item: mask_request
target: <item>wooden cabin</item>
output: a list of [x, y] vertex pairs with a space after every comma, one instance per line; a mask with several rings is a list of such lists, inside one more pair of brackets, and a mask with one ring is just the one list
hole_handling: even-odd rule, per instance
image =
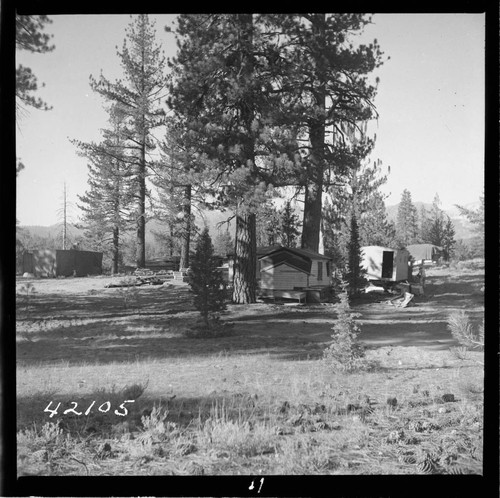
[[37, 250], [25, 251], [23, 255], [23, 271], [36, 277], [40, 277], [75, 276], [79, 277], [90, 275], [98, 275], [102, 274], [102, 261], [103, 255], [101, 252], [72, 250]]
[[279, 246], [260, 256], [258, 260], [261, 294], [266, 297], [277, 297], [304, 300], [308, 302], [321, 302], [329, 296], [329, 290], [332, 282], [331, 278], [332, 264], [332, 259], [316, 252], [304, 249], [288, 248]]
[[[228, 271], [224, 270], [224, 275], [225, 273], [228, 282], [232, 283], [234, 274], [233, 267], [234, 269], [234, 261], [235, 257], [234, 254], [227, 254], [221, 264], [221, 268], [227, 268]], [[263, 256], [275, 250], [280, 248], [282, 246], [276, 245], [271, 246], [258, 247], [256, 251], [257, 261], [256, 267], [256, 271], [257, 279], [259, 279], [259, 274], [261, 266], [259, 259]]]

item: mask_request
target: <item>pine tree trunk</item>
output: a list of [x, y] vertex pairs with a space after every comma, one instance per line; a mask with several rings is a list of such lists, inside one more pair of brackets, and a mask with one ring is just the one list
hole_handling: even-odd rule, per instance
[[145, 178], [146, 174], [145, 145], [145, 138], [141, 148], [141, 157], [139, 167], [139, 191], [137, 227], [136, 263], [137, 268], [145, 268], [145, 218], [146, 196], [146, 185]]
[[[119, 237], [120, 233], [120, 217], [121, 195], [121, 182], [119, 176], [115, 176], [114, 181], [113, 210], [114, 221], [112, 243], [113, 241], [113, 248], [112, 275], [117, 274], [119, 270], [120, 246], [120, 241]], [[120, 162], [116, 161], [116, 167], [119, 172], [120, 169]], [[116, 137], [115, 143], [117, 147], [120, 141]]]
[[[236, 233], [233, 284], [233, 302], [239, 304], [256, 303], [256, 213], [247, 213], [236, 216]], [[242, 82], [249, 82], [253, 76], [253, 14], [237, 14], [240, 25], [241, 59], [241, 66]], [[244, 154], [242, 164], [252, 165], [252, 181], [255, 177], [255, 146], [252, 125], [254, 118], [254, 109], [252, 105], [252, 95], [248, 94], [248, 98], [242, 97], [240, 107], [242, 123], [246, 130], [245, 138], [242, 142]]]
[[[147, 136], [146, 113], [146, 109], [142, 107], [141, 112], [140, 133], [140, 145], [139, 178], [139, 215], [137, 223], [137, 268], [145, 268], [145, 223], [146, 195], [146, 142]], [[145, 54], [144, 45], [142, 42], [141, 47], [141, 97], [145, 97]], [[141, 34], [144, 38], [144, 23], [141, 23]], [[140, 21], [144, 21], [144, 16], [142, 16]], [[144, 106], [144, 102], [141, 102], [141, 106]]]
[[318, 123], [315, 127], [310, 129], [310, 138], [312, 150], [308, 172], [308, 184], [306, 187], [305, 193], [301, 247], [307, 249], [317, 252], [319, 250], [320, 232], [322, 213], [323, 172], [324, 166], [323, 154], [325, 130], [324, 125]]
[[169, 254], [172, 259], [174, 255], [174, 248], [173, 239], [174, 241], [173, 228], [171, 223], [169, 226], [169, 233], [168, 242]]
[[190, 245], [191, 235], [191, 186], [189, 185], [185, 187], [184, 198], [183, 212], [184, 218], [184, 228], [182, 232], [182, 238], [180, 268], [188, 268], [190, 263], [189, 258]]
[[113, 275], [118, 273], [119, 269], [119, 228], [114, 226], [113, 231], [113, 254], [112, 269], [112, 273]]
[[324, 168], [325, 128], [324, 120], [321, 116], [325, 116], [326, 108], [326, 94], [324, 58], [324, 53], [321, 49], [322, 42], [325, 38], [324, 34], [326, 14], [317, 14], [316, 19], [311, 26], [313, 37], [317, 43], [318, 47], [313, 53], [313, 57], [316, 63], [318, 85], [315, 92], [315, 103], [316, 113], [320, 117], [312, 122], [309, 127], [309, 136], [311, 147], [311, 151], [305, 195], [301, 247], [317, 252], [319, 247], [322, 210], [322, 197]]
[[234, 264], [233, 287], [233, 302], [239, 304], [256, 303], [256, 214], [247, 214], [236, 217], [236, 251]]

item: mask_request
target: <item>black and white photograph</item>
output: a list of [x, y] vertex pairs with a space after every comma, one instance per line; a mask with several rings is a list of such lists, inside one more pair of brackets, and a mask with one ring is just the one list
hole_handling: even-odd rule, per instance
[[16, 178], [15, 277], [16, 477], [39, 476], [246, 476], [246, 494], [269, 496], [266, 486], [274, 476], [484, 475], [485, 238], [485, 157], [486, 13], [260, 13], [122, 14], [15, 14], [15, 136]]

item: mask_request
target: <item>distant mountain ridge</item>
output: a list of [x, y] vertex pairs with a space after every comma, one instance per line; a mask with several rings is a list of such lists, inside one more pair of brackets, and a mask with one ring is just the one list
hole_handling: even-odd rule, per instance
[[[207, 225], [213, 238], [216, 236], [218, 231], [224, 231], [228, 225], [224, 224], [218, 229], [218, 224], [224, 222], [233, 215], [228, 211], [224, 212], [216, 211], [207, 211], [202, 215], [196, 214], [196, 224], [200, 229]], [[31, 225], [19, 225], [17, 229], [28, 232], [31, 236], [45, 238], [61, 239], [63, 228], [63, 223], [57, 223], [49, 226]], [[151, 219], [146, 224], [146, 244], [155, 244], [155, 237], [154, 232], [158, 232], [167, 231], [168, 228], [166, 224], [156, 219]], [[70, 242], [79, 237], [83, 237], [85, 230], [69, 223], [67, 225], [67, 234]], [[134, 230], [130, 230], [128, 237], [134, 237]], [[232, 230], [234, 227], [234, 219], [230, 224]]]
[[[201, 229], [206, 223], [213, 238], [219, 230], [224, 231], [228, 227], [224, 222], [229, 219], [233, 214], [229, 211], [224, 212], [207, 210], [202, 215], [197, 214], [196, 219], [196, 223]], [[475, 238], [474, 226], [464, 217], [460, 215], [459, 211], [455, 208], [442, 210], [448, 215], [454, 224], [456, 233], [455, 240]], [[23, 226], [19, 226], [20, 229], [28, 231], [31, 235], [43, 237], [60, 237], [62, 233], [62, 223], [58, 223], [50, 226], [29, 225]], [[154, 243], [155, 238], [153, 232], [158, 231], [166, 230], [166, 225], [157, 220], [152, 219], [146, 223], [146, 243]], [[67, 224], [68, 237], [74, 238], [84, 235], [84, 230], [71, 224]], [[399, 204], [385, 206], [387, 214], [389, 220], [396, 222]], [[433, 204], [416, 201], [417, 202], [413, 202], [419, 213], [422, 206], [429, 211]], [[480, 203], [473, 203], [463, 206], [469, 209], [477, 209]], [[229, 224], [231, 232], [234, 230], [234, 219]], [[222, 223], [220, 228], [217, 226]]]
[[[62, 233], [63, 227], [62, 223], [58, 223], [53, 225], [48, 226], [32, 225], [21, 225], [17, 228], [28, 231], [31, 235], [43, 237], [58, 237]], [[84, 230], [76, 227], [75, 225], [68, 223], [67, 226], [67, 231], [70, 236], [77, 237], [83, 234]]]

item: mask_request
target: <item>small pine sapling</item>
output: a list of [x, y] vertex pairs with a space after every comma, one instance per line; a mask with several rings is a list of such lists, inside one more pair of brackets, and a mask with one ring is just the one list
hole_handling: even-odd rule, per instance
[[448, 327], [452, 335], [461, 345], [461, 347], [455, 347], [451, 348], [452, 353], [459, 359], [468, 359], [467, 350], [472, 349], [483, 351], [484, 349], [484, 320], [477, 330], [472, 326], [466, 313], [462, 310], [451, 313], [449, 316], [447, 322]]
[[337, 314], [337, 318], [333, 327], [332, 342], [324, 351], [323, 358], [328, 368], [334, 371], [350, 372], [362, 369], [365, 365], [365, 355], [363, 346], [358, 341], [358, 336], [360, 329], [356, 321], [359, 314], [353, 313], [349, 304], [349, 296], [347, 290], [347, 284], [342, 281], [342, 290], [339, 294], [340, 301], [334, 305], [334, 310]]
[[35, 292], [36, 294], [36, 289], [34, 285], [30, 282], [26, 282], [25, 284], [21, 286], [18, 290], [19, 294], [24, 295], [25, 309], [25, 310], [29, 310], [30, 304], [30, 298]]
[[139, 292], [136, 285], [137, 281], [134, 277], [129, 277], [122, 280], [121, 282], [124, 287], [118, 289], [119, 294], [123, 300], [123, 307], [126, 308], [133, 307], [131, 306], [137, 307], [138, 305]]
[[345, 276], [347, 283], [348, 292], [350, 296], [357, 296], [366, 285], [365, 271], [361, 264], [362, 258], [358, 224], [354, 209], [351, 216], [351, 224], [350, 237], [348, 245], [348, 267]]
[[205, 331], [210, 331], [218, 322], [218, 313], [226, 308], [225, 298], [226, 296], [226, 289], [222, 274], [218, 268], [217, 258], [214, 257], [214, 250], [211, 238], [206, 227], [199, 237], [196, 246], [195, 253], [191, 260], [190, 273], [190, 290], [193, 295], [193, 304], [200, 313]]

